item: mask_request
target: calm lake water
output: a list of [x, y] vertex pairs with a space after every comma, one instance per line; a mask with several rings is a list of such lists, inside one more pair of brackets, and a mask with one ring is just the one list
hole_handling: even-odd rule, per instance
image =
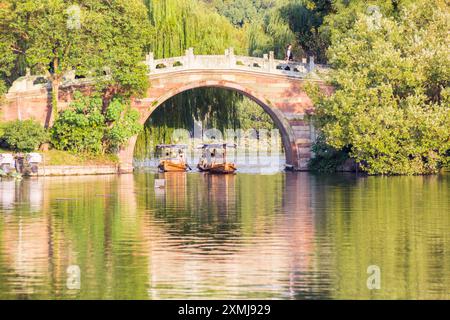
[[[313, 175], [305, 173], [239, 174], [232, 176], [213, 176], [199, 173], [179, 174], [137, 173], [133, 175], [113, 176], [40, 178], [20, 181], [0, 181], [0, 299], [154, 299], [191, 298], [334, 299], [353, 298], [360, 299], [399, 298], [450, 299], [450, 178], [448, 174], [426, 177], [358, 177], [354, 175]], [[381, 290], [369, 290], [367, 286], [367, 267], [377, 265], [381, 271]], [[166, 190], [154, 190], [154, 178], [166, 178]], [[67, 270], [70, 265], [80, 272], [80, 283]]]

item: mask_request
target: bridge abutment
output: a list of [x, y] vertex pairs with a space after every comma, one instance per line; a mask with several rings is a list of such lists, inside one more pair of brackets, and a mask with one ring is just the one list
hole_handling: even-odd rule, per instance
[[316, 140], [314, 127], [309, 121], [302, 119], [304, 120], [290, 120], [289, 123], [292, 129], [295, 138], [295, 142], [297, 154], [297, 164], [294, 170], [303, 171], [308, 171], [308, 164], [313, 155], [311, 148], [315, 141]]

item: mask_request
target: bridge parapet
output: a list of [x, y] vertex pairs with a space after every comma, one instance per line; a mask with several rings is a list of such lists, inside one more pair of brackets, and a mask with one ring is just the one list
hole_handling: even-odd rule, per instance
[[155, 59], [153, 53], [147, 54], [146, 63], [150, 74], [162, 74], [180, 71], [191, 70], [239, 70], [270, 74], [282, 75], [295, 78], [317, 77], [317, 73], [326, 73], [329, 69], [327, 66], [316, 64], [312, 55], [307, 62], [304, 58], [302, 62], [295, 62], [275, 59], [273, 51], [264, 55], [263, 58], [258, 57], [240, 56], [234, 54], [233, 48], [226, 49], [224, 55], [194, 55], [193, 48], [189, 48], [184, 56], [159, 59]]
[[[149, 76], [154, 75], [165, 74], [179, 71], [218, 70], [255, 72], [264, 74], [281, 75], [293, 78], [302, 79], [306, 78], [321, 79], [320, 75], [326, 74], [329, 70], [329, 67], [325, 65], [315, 64], [313, 56], [309, 57], [309, 62], [306, 58], [301, 62], [290, 62], [275, 59], [273, 51], [268, 54], [264, 54], [263, 58], [235, 55], [233, 48], [226, 49], [224, 55], [195, 55], [193, 48], [189, 48], [184, 56], [159, 59], [154, 59], [154, 53], [148, 53], [145, 63], [148, 66]], [[43, 89], [49, 90], [51, 86], [47, 78], [43, 75], [30, 75], [28, 72], [27, 75], [16, 80], [8, 92], [10, 96]], [[83, 85], [90, 85], [95, 79], [89, 78], [75, 79], [75, 72], [72, 71], [65, 75], [61, 84], [61, 88]]]

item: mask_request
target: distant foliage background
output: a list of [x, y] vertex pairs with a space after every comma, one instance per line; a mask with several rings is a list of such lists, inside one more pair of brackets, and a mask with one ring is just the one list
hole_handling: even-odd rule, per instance
[[[67, 21], [71, 17], [65, 0], [2, 0], [0, 4], [0, 97], [4, 95], [15, 79], [25, 75], [27, 67], [34, 73], [44, 74], [51, 85], [54, 127], [51, 131], [52, 143], [56, 148], [98, 153], [115, 152], [140, 125], [127, 108], [130, 96], [144, 96], [149, 85], [143, 60], [148, 52], [153, 51], [156, 58], [182, 56], [189, 47], [195, 47], [195, 54], [223, 54], [226, 48], [234, 47], [237, 54], [260, 56], [273, 50], [277, 58], [283, 59], [287, 44], [293, 44], [295, 61], [313, 55], [318, 63], [328, 63], [334, 69], [326, 80], [336, 88], [333, 96], [324, 96], [312, 85], [307, 91], [316, 103], [316, 114], [310, 119], [316, 123], [320, 137], [314, 149], [317, 156], [310, 165], [312, 169], [332, 171], [351, 158], [363, 170], [370, 174], [422, 174], [435, 173], [449, 165], [449, 93], [448, 84], [450, 77], [449, 46], [449, 2], [445, 0], [136, 0], [75, 0], [69, 3], [80, 7], [80, 28], [68, 28]], [[175, 127], [192, 131], [194, 123], [201, 122], [204, 127], [231, 128], [245, 127], [264, 128], [273, 126], [272, 120], [259, 106], [235, 92], [211, 88], [182, 92], [156, 110], [139, 137], [137, 150], [146, 150], [150, 144], [168, 142]], [[57, 94], [63, 75], [68, 71], [75, 71], [77, 77], [95, 77], [99, 96], [85, 99], [83, 108], [75, 106], [70, 111], [59, 113]], [[94, 100], [96, 107], [89, 107]]]

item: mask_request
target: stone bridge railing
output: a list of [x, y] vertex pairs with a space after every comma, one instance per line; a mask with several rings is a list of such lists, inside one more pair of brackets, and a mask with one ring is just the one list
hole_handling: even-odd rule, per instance
[[194, 55], [193, 48], [189, 48], [186, 52], [185, 56], [160, 59], [154, 59], [154, 53], [147, 54], [146, 63], [150, 74], [161, 74], [179, 71], [190, 70], [242, 70], [254, 72], [275, 74], [298, 78], [304, 78], [310, 74], [314, 74], [317, 72], [327, 72], [328, 68], [326, 66], [320, 65], [314, 63], [314, 57], [310, 57], [308, 62], [304, 58], [302, 62], [289, 62], [282, 60], [278, 60], [274, 58], [274, 51], [267, 54], [262, 58], [235, 55], [232, 48], [226, 50], [224, 55]]
[[[155, 75], [187, 70], [240, 70], [260, 73], [280, 75], [296, 78], [304, 78], [309, 77], [318, 78], [318, 74], [325, 74], [329, 69], [326, 65], [315, 64], [313, 56], [309, 57], [308, 62], [306, 58], [301, 62], [289, 62], [282, 60], [278, 60], [274, 58], [274, 53], [265, 54], [263, 58], [235, 55], [233, 48], [227, 49], [224, 55], [194, 55], [194, 48], [189, 48], [186, 52], [185, 56], [160, 59], [154, 59], [154, 53], [148, 53], [145, 63], [148, 67], [149, 75]], [[50, 90], [51, 86], [47, 79], [42, 75], [37, 75], [31, 76], [28, 72], [27, 75], [16, 80], [8, 93], [14, 93], [46, 87]], [[62, 87], [85, 84], [90, 84], [93, 80], [89, 78], [75, 79], [75, 72], [71, 71], [64, 75]]]

